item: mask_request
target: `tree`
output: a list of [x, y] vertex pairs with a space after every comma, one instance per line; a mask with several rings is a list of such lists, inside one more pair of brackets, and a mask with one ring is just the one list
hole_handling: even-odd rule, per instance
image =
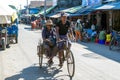
[[17, 8], [13, 5], [9, 5], [9, 7], [11, 7], [13, 9], [17, 10]]

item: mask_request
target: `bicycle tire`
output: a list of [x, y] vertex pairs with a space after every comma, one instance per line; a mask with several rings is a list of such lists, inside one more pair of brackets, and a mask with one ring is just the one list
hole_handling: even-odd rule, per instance
[[68, 52], [67, 59], [67, 66], [68, 72], [70, 77], [73, 77], [75, 72], [75, 63], [73, 54], [71, 50]]
[[43, 56], [43, 54], [42, 45], [40, 45], [38, 50], [39, 52], [38, 51], [39, 55], [39, 64], [40, 68], [42, 68]]

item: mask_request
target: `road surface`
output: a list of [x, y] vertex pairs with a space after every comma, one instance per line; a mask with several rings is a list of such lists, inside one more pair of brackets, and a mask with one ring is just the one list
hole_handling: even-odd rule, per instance
[[[21, 24], [19, 26], [19, 40], [18, 44], [13, 44], [9, 45], [12, 46], [4, 51], [1, 50], [0, 53], [0, 80], [70, 80], [70, 78], [68, 75], [66, 61], [64, 64], [63, 68], [59, 69], [58, 64], [58, 59], [56, 56], [54, 59], [54, 63], [52, 67], [50, 68], [48, 68], [46, 64], [47, 60], [48, 59], [44, 58], [43, 68], [41, 69], [40, 69], [38, 64], [37, 47], [36, 49], [39, 40], [41, 37], [41, 31], [39, 30], [31, 30], [29, 26]], [[107, 46], [94, 43], [88, 43], [81, 42], [77, 43], [72, 43], [72, 49], [75, 59], [75, 74], [72, 80], [120, 80], [120, 51], [110, 51]]]

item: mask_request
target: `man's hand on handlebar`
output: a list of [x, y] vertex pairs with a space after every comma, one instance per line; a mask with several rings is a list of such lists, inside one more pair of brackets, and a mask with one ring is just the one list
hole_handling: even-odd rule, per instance
[[45, 42], [49, 42], [51, 40], [47, 39], [42, 40]]

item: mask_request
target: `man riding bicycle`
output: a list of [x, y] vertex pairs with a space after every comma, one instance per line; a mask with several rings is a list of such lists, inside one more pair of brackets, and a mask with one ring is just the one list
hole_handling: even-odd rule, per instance
[[[58, 41], [63, 40], [67, 40], [68, 39], [67, 36], [68, 31], [70, 28], [70, 23], [71, 22], [67, 21], [67, 14], [63, 13], [61, 13], [61, 19], [56, 25], [57, 39]], [[59, 53], [59, 66], [62, 67], [63, 65], [63, 64], [64, 50], [60, 50]], [[59, 44], [60, 47], [58, 48], [62, 49], [63, 47], [63, 43], [61, 47]], [[70, 46], [70, 45], [69, 44], [69, 46]]]

